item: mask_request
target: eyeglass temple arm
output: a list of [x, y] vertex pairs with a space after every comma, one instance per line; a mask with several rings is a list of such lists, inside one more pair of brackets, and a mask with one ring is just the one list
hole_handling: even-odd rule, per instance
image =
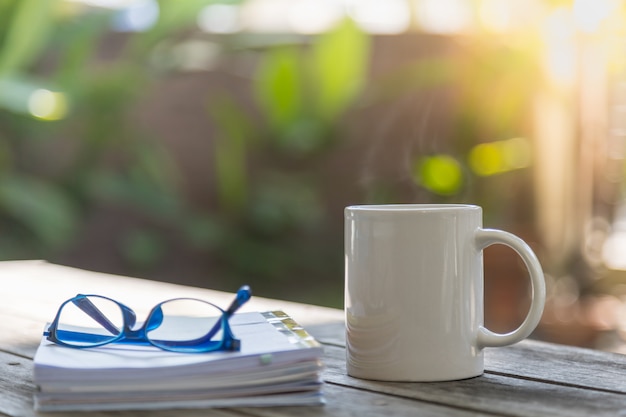
[[[231, 304], [225, 312], [224, 319], [227, 320], [244, 304], [250, 299], [252, 294], [249, 285], [244, 285], [238, 290], [235, 298]], [[204, 338], [209, 340], [220, 330], [221, 326], [221, 321], [218, 321], [213, 327], [207, 334]]]
[[113, 334], [117, 334], [121, 331], [92, 303], [89, 299], [82, 295], [79, 295], [71, 301], [79, 308], [91, 317], [106, 329]]
[[244, 285], [238, 290], [235, 298], [231, 304], [226, 311], [227, 317], [228, 318], [233, 314], [244, 304], [250, 299], [252, 294], [249, 285]]

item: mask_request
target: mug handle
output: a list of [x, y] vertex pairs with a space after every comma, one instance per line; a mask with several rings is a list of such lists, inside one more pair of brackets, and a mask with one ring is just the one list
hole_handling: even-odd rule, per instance
[[504, 231], [492, 229], [478, 229], [475, 235], [476, 243], [481, 251], [487, 247], [494, 244], [503, 244], [513, 249], [522, 258], [530, 276], [532, 287], [532, 296], [531, 303], [528, 314], [523, 322], [518, 328], [511, 332], [503, 334], [493, 332], [482, 326], [479, 327], [477, 342], [479, 348], [490, 347], [500, 347], [510, 345], [518, 342], [528, 337], [539, 323], [542, 315], [545, 302], [546, 292], [544, 276], [541, 266], [535, 254], [527, 243], [520, 238], [510, 233]]

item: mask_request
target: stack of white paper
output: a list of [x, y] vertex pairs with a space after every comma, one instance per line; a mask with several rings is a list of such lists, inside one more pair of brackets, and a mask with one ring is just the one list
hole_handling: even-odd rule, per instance
[[318, 405], [323, 403], [320, 374], [322, 367], [320, 359], [323, 348], [283, 311], [262, 313], [242, 313], [234, 315], [229, 321], [235, 337], [241, 340], [241, 350], [237, 352], [216, 352], [200, 354], [174, 353], [151, 347], [113, 344], [97, 348], [77, 349], [62, 347], [43, 339], [34, 358], [34, 381], [39, 389], [35, 396], [35, 409], [42, 411], [148, 409], [249, 406]]

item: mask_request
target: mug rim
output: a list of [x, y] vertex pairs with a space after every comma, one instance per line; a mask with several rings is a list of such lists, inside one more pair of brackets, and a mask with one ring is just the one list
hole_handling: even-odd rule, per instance
[[355, 211], [382, 212], [399, 212], [438, 211], [478, 210], [480, 210], [481, 206], [470, 204], [374, 204], [370, 205], [367, 204], [363, 205], [351, 205], [346, 207], [346, 210]]

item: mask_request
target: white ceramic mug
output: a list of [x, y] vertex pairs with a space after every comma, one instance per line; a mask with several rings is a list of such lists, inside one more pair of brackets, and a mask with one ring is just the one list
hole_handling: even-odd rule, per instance
[[[528, 337], [539, 323], [545, 302], [545, 283], [541, 266], [531, 248], [517, 236], [504, 231], [482, 228], [482, 208], [471, 205], [391, 205], [353, 206], [345, 208], [345, 297], [347, 370], [349, 375], [367, 379], [391, 381], [437, 381], [463, 379], [484, 373], [483, 348], [510, 345]], [[495, 333], [483, 327], [483, 249], [495, 243], [507, 245], [516, 251], [525, 263], [532, 283], [532, 301], [526, 320], [515, 330], [506, 334]]]

